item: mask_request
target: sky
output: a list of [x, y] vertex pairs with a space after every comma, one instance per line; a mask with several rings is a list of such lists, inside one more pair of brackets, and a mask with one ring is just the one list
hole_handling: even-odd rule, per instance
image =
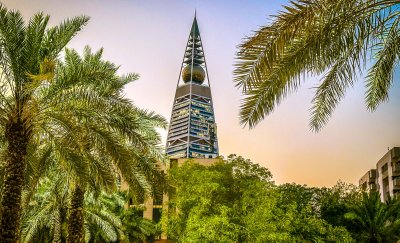
[[[389, 147], [400, 146], [400, 81], [400, 71], [396, 71], [394, 84], [391, 89], [389, 102], [381, 105], [375, 113], [368, 112], [364, 103], [364, 84], [362, 78], [351, 88], [335, 111], [328, 124], [318, 133], [311, 132], [308, 125], [312, 97], [320, 80], [315, 77], [305, 79], [301, 88], [282, 102], [273, 113], [252, 130], [240, 125], [238, 116], [241, 96], [241, 91], [234, 87], [233, 72], [237, 47], [244, 38], [271, 21], [270, 16], [278, 13], [288, 1], [231, 0], [227, 1], [203, 0], [111, 0], [71, 0], [67, 1], [55, 0], [0, 0], [6, 7], [18, 9], [27, 19], [36, 12], [41, 11], [51, 16], [50, 26], [57, 24], [66, 18], [78, 15], [86, 15], [92, 17], [89, 23], [67, 46], [81, 51], [86, 44], [94, 50], [104, 47], [104, 58], [120, 65], [120, 73], [136, 72], [140, 74], [140, 78], [125, 88], [126, 96], [138, 106], [159, 113], [169, 120], [181, 63], [194, 14], [195, 9], [205, 52], [210, 79], [217, 125], [220, 154], [224, 156], [234, 153], [249, 159], [266, 167], [271, 171], [277, 184], [294, 182], [311, 186], [332, 186], [339, 180], [350, 183], [357, 184], [360, 177], [368, 170], [375, 167], [376, 162], [386, 153]], [[165, 142], [167, 131], [160, 131]]]

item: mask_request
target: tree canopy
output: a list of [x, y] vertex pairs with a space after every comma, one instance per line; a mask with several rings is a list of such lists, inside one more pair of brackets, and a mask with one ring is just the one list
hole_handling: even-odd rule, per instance
[[[332, 188], [311, 188], [303, 185], [291, 184], [276, 185], [272, 180], [272, 175], [267, 169], [240, 156], [232, 155], [225, 160], [222, 159], [218, 162], [210, 166], [204, 166], [189, 160], [181, 166], [171, 168], [169, 172], [172, 193], [170, 198], [168, 214], [163, 220], [167, 221], [168, 236], [180, 242], [352, 242], [352, 229], [349, 222], [335, 223], [331, 215], [327, 214], [327, 208], [331, 203], [330, 199], [336, 195], [341, 195], [335, 202], [339, 205], [357, 201], [359, 192], [354, 188], [342, 183]], [[340, 218], [350, 211], [347, 206], [343, 208], [338, 206], [337, 213]]]

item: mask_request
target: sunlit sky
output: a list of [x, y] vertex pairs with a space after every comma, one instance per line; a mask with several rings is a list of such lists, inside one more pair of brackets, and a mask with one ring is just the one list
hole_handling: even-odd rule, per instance
[[[312, 133], [308, 128], [309, 111], [315, 87], [318, 83], [318, 78], [307, 78], [300, 89], [281, 103], [273, 114], [267, 118], [254, 129], [243, 128], [239, 123], [238, 116], [241, 94], [234, 86], [232, 74], [236, 48], [243, 38], [270, 21], [269, 15], [277, 14], [288, 1], [254, 1], [232, 0], [226, 1], [204, 0], [200, 1], [180, 0], [114, 0], [110, 1], [104, 0], [65, 1], [57, 0], [0, 0], [9, 8], [18, 8], [27, 19], [38, 10], [51, 15], [51, 26], [66, 18], [83, 14], [91, 17], [89, 24], [74, 38], [69, 47], [81, 51], [86, 44], [95, 49], [104, 47], [104, 57], [120, 66], [121, 73], [134, 72], [139, 73], [141, 78], [126, 87], [126, 94], [137, 106], [155, 111], [169, 119], [175, 90], [185, 46], [192, 22], [195, 8], [203, 42], [211, 84], [218, 131], [220, 154], [226, 156], [233, 153], [243, 156], [270, 169], [277, 183], [293, 182], [315, 186], [333, 186], [339, 179], [351, 183], [358, 183], [358, 179], [386, 153], [388, 147], [400, 146], [400, 97], [399, 70], [395, 76], [395, 83], [390, 92], [390, 100], [373, 113], [367, 111], [364, 104], [364, 84], [362, 79], [351, 89], [347, 93], [346, 98], [341, 102], [327, 126], [319, 133]], [[164, 141], [167, 131], [161, 131]]]

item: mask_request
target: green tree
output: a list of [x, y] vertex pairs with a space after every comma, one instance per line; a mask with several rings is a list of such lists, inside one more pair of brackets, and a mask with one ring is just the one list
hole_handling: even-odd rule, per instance
[[224, 163], [231, 167], [234, 178], [246, 180], [247, 179], [254, 179], [268, 184], [271, 183], [272, 177], [272, 175], [270, 171], [266, 168], [257, 164], [253, 163], [251, 160], [243, 158], [242, 156], [237, 156], [236, 154], [232, 154], [228, 156]]
[[315, 0], [311, 1], [295, 0], [288, 6], [284, 6], [285, 10], [275, 16], [270, 24], [261, 28], [241, 44], [237, 55], [238, 61], [234, 72], [237, 86], [241, 88], [245, 96], [240, 113], [241, 123], [253, 127], [267, 115], [289, 94], [295, 91], [302, 84], [302, 77], [309, 75], [323, 75], [322, 81], [318, 86], [312, 102], [310, 125], [311, 129], [317, 131], [326, 124], [338, 102], [343, 98], [347, 89], [352, 86], [371, 56], [374, 61], [366, 77], [366, 103], [369, 110], [374, 111], [380, 103], [387, 101], [390, 87], [393, 82], [394, 71], [399, 62], [400, 54], [400, 22], [399, 1], [395, 0]]
[[2, 207], [0, 233], [0, 242], [17, 242], [20, 223], [21, 207], [21, 195], [26, 164], [26, 156], [29, 144], [35, 131], [33, 120], [36, 116], [36, 110], [32, 109], [35, 103], [32, 86], [36, 83], [33, 76], [40, 77], [47, 80], [51, 80], [54, 67], [54, 60], [60, 52], [72, 38], [89, 20], [86, 16], [70, 18], [55, 27], [47, 28], [49, 17], [41, 13], [36, 14], [26, 23], [19, 11], [9, 10], [0, 3], [0, 122], [1, 130], [4, 134], [6, 144], [3, 187], [1, 203]]
[[284, 184], [276, 187], [275, 192], [275, 205], [273, 210], [278, 213], [273, 213], [274, 223], [278, 226], [274, 231], [270, 231], [269, 234], [259, 230], [259, 237], [275, 237], [273, 238], [266, 238], [274, 241], [278, 240], [282, 242], [288, 241], [301, 242], [351, 242], [352, 240], [350, 234], [344, 227], [331, 225], [321, 217], [320, 211], [321, 209], [321, 193], [324, 189], [304, 186], [291, 183], [293, 184]]
[[143, 213], [142, 209], [129, 208], [121, 211], [119, 215], [122, 222], [125, 242], [144, 242], [147, 240], [151, 239], [151, 237], [159, 233], [157, 227], [153, 221], [146, 219], [142, 217], [142, 213]]
[[[220, 242], [237, 241], [239, 234], [239, 225], [235, 224], [232, 219], [232, 199], [236, 197], [231, 194], [233, 192], [232, 188], [233, 180], [230, 166], [226, 166], [222, 161], [213, 165], [208, 167], [201, 165], [189, 160], [179, 167], [171, 168], [169, 172], [169, 176], [170, 182], [176, 190], [174, 194], [170, 199], [170, 205], [171, 209], [168, 216], [168, 235], [180, 242]], [[177, 210], [173, 210], [176, 206]]]
[[356, 223], [345, 218], [345, 214], [350, 211], [350, 205], [359, 203], [362, 195], [360, 189], [354, 185], [349, 184], [339, 181], [336, 185], [331, 188], [322, 188], [319, 198], [319, 213], [320, 217], [333, 226], [342, 226], [346, 228], [353, 236], [357, 234], [359, 230], [359, 224]]
[[[117, 75], [118, 68], [115, 64], [102, 60], [102, 50], [92, 53], [90, 48], [86, 47], [82, 56], [73, 50], [66, 49], [64, 61], [58, 61], [51, 85], [42, 84], [35, 86], [36, 107], [39, 111], [34, 123], [38, 129], [35, 141], [40, 144], [50, 144], [57, 166], [68, 174], [71, 193], [70, 206], [68, 212], [68, 242], [79, 242], [83, 240], [84, 199], [87, 188], [101, 188], [108, 191], [117, 190], [117, 175], [130, 186], [130, 190], [138, 195], [151, 194], [153, 180], [160, 177], [161, 172], [157, 168], [157, 164], [164, 159], [158, 146], [160, 139], [155, 127], [166, 127], [165, 119], [160, 116], [133, 106], [131, 101], [123, 97], [123, 86], [136, 79], [138, 75], [130, 74], [123, 76]], [[44, 163], [39, 165], [46, 168]]]
[[333, 226], [320, 217], [319, 211], [320, 205], [320, 189], [291, 184], [276, 186], [272, 181], [272, 176], [269, 170], [240, 156], [230, 155], [227, 160], [223, 160], [211, 166], [202, 166], [190, 160], [179, 167], [174, 167], [169, 171], [170, 182], [176, 191], [170, 198], [170, 206], [168, 218], [168, 235], [180, 242], [351, 242], [352, 239], [349, 232], [342, 226]]
[[[144, 219], [132, 209], [126, 207], [128, 195], [120, 192], [105, 193], [104, 191], [90, 190], [86, 191], [83, 204], [85, 213], [83, 214], [84, 242], [115, 242], [127, 239], [131, 242], [135, 242], [135, 240], [145, 240], [147, 236], [155, 233], [155, 225], [150, 221]], [[60, 171], [53, 167], [50, 174], [40, 179], [39, 184], [29, 203], [25, 205], [22, 218], [21, 242], [65, 242], [68, 236], [67, 219], [68, 221], [69, 192], [68, 175]]]
[[[27, 159], [24, 177], [26, 187], [37, 184], [40, 177], [47, 171], [49, 161], [55, 163], [69, 175], [72, 190], [71, 205], [69, 213], [71, 221], [68, 225], [72, 243], [83, 239], [83, 204], [86, 187], [99, 187], [108, 190], [115, 190], [118, 184], [116, 179], [117, 175], [128, 184], [133, 196], [142, 196], [151, 193], [152, 187], [158, 179], [162, 177], [156, 165], [164, 159], [158, 146], [160, 138], [154, 127], [165, 127], [166, 123], [164, 118], [151, 112], [139, 109], [123, 96], [123, 86], [138, 77], [134, 74], [123, 76], [116, 75], [118, 67], [112, 63], [102, 60], [102, 49], [94, 54], [87, 46], [82, 57], [74, 50], [66, 50], [64, 62], [56, 60], [51, 79], [47, 80], [47, 75], [31, 75], [33, 82], [29, 87], [32, 92], [29, 107], [36, 114], [30, 118], [32, 134], [26, 153]], [[53, 161], [48, 160], [50, 151], [54, 157]], [[25, 201], [29, 202], [29, 194]]]
[[360, 226], [360, 230], [357, 236], [357, 240], [360, 242], [397, 242], [400, 238], [400, 216], [399, 218], [400, 202], [396, 199], [390, 199], [385, 203], [381, 202], [379, 193], [375, 192], [370, 193], [363, 193], [362, 200], [358, 203], [351, 205], [350, 210], [351, 211], [344, 216]]

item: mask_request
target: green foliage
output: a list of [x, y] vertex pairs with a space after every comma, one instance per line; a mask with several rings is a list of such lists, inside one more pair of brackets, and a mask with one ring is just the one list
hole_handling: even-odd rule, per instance
[[[104, 190], [108, 192], [112, 192], [119, 188], [121, 179], [128, 185], [131, 196], [137, 199], [150, 195], [157, 190], [163, 190], [163, 177], [158, 165], [164, 158], [158, 145], [160, 141], [159, 135], [156, 131], [156, 127], [165, 127], [165, 119], [158, 115], [135, 107], [129, 100], [123, 97], [123, 86], [138, 76], [133, 74], [122, 76], [117, 75], [118, 67], [114, 64], [102, 59], [102, 49], [94, 53], [87, 46], [81, 57], [76, 51], [67, 49], [63, 60], [58, 60], [52, 81], [40, 83], [32, 87], [32, 95], [35, 99], [34, 108], [36, 113], [32, 120], [33, 141], [29, 144], [27, 166], [28, 172], [25, 179], [27, 193], [24, 201], [28, 202], [40, 178], [52, 167], [65, 172], [68, 178], [69, 190], [75, 190], [78, 186], [84, 190]], [[112, 232], [113, 225], [101, 222], [107, 215], [100, 217], [94, 213], [91, 218], [94, 227], [99, 227], [104, 231], [108, 231], [110, 236], [109, 240], [117, 240], [117, 234]], [[86, 235], [91, 231], [86, 228]], [[90, 210], [85, 213], [90, 215]]]
[[254, 207], [249, 211], [245, 217], [246, 223], [246, 228], [250, 229], [249, 237], [246, 242], [324, 242], [351, 242], [351, 236], [344, 227], [340, 227], [332, 226], [319, 216], [320, 200], [320, 193], [321, 189], [315, 188], [309, 188], [304, 186], [293, 184], [283, 184], [283, 185], [266, 190]]
[[[84, 217], [85, 242], [117, 242], [120, 240], [126, 242], [136, 242], [156, 233], [156, 228], [153, 222], [144, 219], [132, 208], [125, 208], [129, 196], [121, 192], [117, 192], [110, 194], [100, 191], [90, 191], [85, 194], [84, 206], [85, 210]], [[67, 236], [67, 217], [69, 201], [69, 197], [67, 176], [53, 168], [52, 173], [47, 177], [42, 178], [36, 191], [33, 195], [30, 202], [24, 208], [22, 220], [21, 242], [64, 242]]]
[[158, 233], [159, 233], [155, 224], [151, 221], [142, 217], [143, 211], [132, 208], [121, 210], [119, 214], [123, 225], [123, 231], [125, 236], [124, 238], [125, 242], [141, 242], [147, 240]]
[[227, 160], [225, 162], [226, 164], [231, 166], [232, 167], [232, 171], [234, 178], [243, 180], [246, 179], [252, 179], [261, 180], [262, 182], [269, 183], [271, 182], [272, 176], [271, 172], [266, 168], [259, 165], [260, 164], [255, 164], [253, 163], [248, 159], [243, 158], [243, 157], [233, 154], [228, 156]]
[[89, 182], [94, 186], [99, 186], [111, 190], [117, 187], [115, 178], [117, 170], [133, 191], [151, 194], [151, 180], [157, 172], [156, 162], [164, 159], [158, 147], [160, 139], [155, 127], [165, 127], [166, 122], [163, 118], [153, 113], [142, 110], [134, 106], [131, 101], [123, 97], [123, 92], [124, 85], [134, 80], [138, 76], [134, 74], [123, 76], [117, 75], [118, 67], [114, 64], [102, 59], [102, 49], [94, 53], [87, 46], [81, 57], [76, 51], [67, 49], [63, 61], [57, 61], [54, 78], [50, 85], [40, 85], [35, 88], [36, 108], [39, 112], [35, 115], [34, 122], [38, 142], [50, 143], [57, 164], [70, 174], [76, 183], [84, 184]]
[[347, 228], [351, 232], [357, 231], [358, 226], [345, 218], [345, 215], [350, 209], [349, 205], [357, 203], [361, 200], [361, 194], [360, 190], [356, 186], [343, 183], [344, 182], [338, 182], [333, 188], [329, 189], [323, 188], [321, 191], [319, 202], [320, 202], [320, 216], [326, 221], [330, 224], [334, 226], [342, 226]]
[[375, 192], [363, 193], [361, 201], [354, 203], [350, 206], [350, 211], [344, 216], [358, 225], [359, 225], [359, 230], [356, 234], [357, 240], [360, 242], [397, 242], [400, 238], [400, 217], [399, 213], [400, 209], [400, 201], [397, 199], [389, 199], [386, 203], [382, 203], [379, 194]]
[[[161, 185], [166, 184], [158, 165], [163, 162], [164, 157], [159, 146], [161, 140], [156, 128], [166, 128], [166, 122], [164, 118], [154, 113], [134, 106], [131, 101], [125, 98], [123, 92], [124, 86], [138, 78], [137, 74], [118, 75], [118, 66], [102, 59], [103, 49], [93, 53], [89, 47], [85, 47], [82, 56], [74, 50], [64, 48], [90, 18], [84, 16], [68, 19], [53, 27], [48, 27], [49, 16], [38, 12], [25, 24], [20, 11], [10, 10], [0, 3], [0, 134], [0, 149], [14, 156], [4, 156], [5, 163], [0, 164], [2, 178], [6, 178], [0, 185], [6, 187], [2, 194], [3, 210], [0, 231], [0, 241], [14, 242], [19, 241], [18, 231], [21, 208], [21, 193], [24, 188], [22, 202], [25, 212], [24, 217], [23, 236], [25, 241], [45, 241], [52, 238], [59, 243], [66, 226], [61, 223], [74, 210], [85, 217], [85, 231], [87, 239], [102, 239], [106, 241], [115, 241], [120, 238], [122, 226], [117, 216], [113, 215], [103, 204], [106, 194], [115, 192], [121, 184], [121, 180], [128, 185], [130, 195], [138, 200], [164, 189]], [[81, 196], [75, 205], [80, 206], [66, 208], [66, 204], [74, 201], [73, 191], [79, 187]], [[55, 177], [51, 170], [62, 173], [63, 177]], [[75, 219], [75, 224], [82, 222], [81, 217], [69, 217]], [[49, 183], [49, 178], [57, 180], [58, 184]], [[76, 232], [81, 233], [82, 227], [76, 226]], [[147, 222], [149, 232], [152, 225]]]
[[[120, 178], [129, 185], [131, 196], [137, 198], [142, 198], [160, 189], [155, 183], [163, 184], [163, 178], [157, 164], [163, 161], [164, 157], [159, 147], [160, 137], [156, 130], [157, 127], [165, 128], [166, 122], [164, 118], [154, 113], [135, 107], [132, 102], [124, 97], [123, 90], [124, 86], [138, 78], [137, 74], [118, 75], [118, 66], [102, 59], [103, 49], [93, 52], [86, 46], [82, 55], [71, 49], [64, 49], [68, 42], [88, 21], [88, 17], [77, 17], [66, 20], [59, 25], [51, 28], [46, 27], [50, 18], [40, 13], [35, 15], [25, 24], [20, 13], [16, 11], [10, 11], [0, 4], [0, 132], [5, 133], [6, 127], [16, 124], [20, 131], [14, 131], [16, 138], [21, 137], [26, 143], [26, 148], [16, 145], [8, 148], [20, 148], [21, 152], [7, 151], [11, 154], [18, 154], [18, 161], [10, 161], [1, 166], [1, 173], [5, 173], [15, 185], [7, 185], [8, 190], [14, 197], [7, 196], [2, 197], [4, 205], [10, 204], [3, 211], [11, 216], [20, 211], [20, 190], [25, 189], [23, 200], [24, 207], [29, 204], [41, 178], [49, 173], [49, 167], [65, 173], [65, 190], [70, 191], [80, 186], [82, 190], [114, 192], [120, 185]], [[116, 226], [103, 220], [117, 221], [110, 215], [92, 214], [88, 207], [85, 215], [92, 215], [89, 221], [93, 226], [109, 232], [110, 238], [102, 237], [110, 240], [118, 238], [111, 229]], [[4, 240], [17, 241], [18, 226], [19, 215], [4, 217], [4, 227], [12, 225], [13, 229], [1, 229], [1, 233], [6, 232]], [[1, 135], [1, 149], [14, 140]], [[21, 164], [19, 171], [11, 172], [6, 169], [17, 162]], [[39, 210], [53, 210], [54, 215], [59, 214], [56, 209], [43, 207]], [[42, 224], [51, 221], [40, 220]], [[64, 56], [59, 54], [65, 50]]]
[[36, 134], [34, 120], [38, 113], [34, 87], [38, 86], [38, 83], [51, 82], [54, 72], [55, 60], [66, 45], [88, 21], [88, 17], [82, 16], [68, 19], [52, 28], [48, 28], [49, 16], [39, 12], [25, 22], [20, 12], [16, 10], [10, 10], [0, 3], [0, 127], [0, 131], [4, 133], [4, 141], [6, 145], [3, 184], [1, 203], [3, 207], [1, 216], [0, 241], [5, 242], [17, 242], [19, 238], [21, 203], [21, 195], [24, 182], [27, 151]]
[[388, 100], [388, 93], [393, 81], [393, 73], [400, 60], [400, 29], [398, 1], [390, 0], [375, 1], [343, 0], [318, 0], [312, 1], [296, 0], [285, 6], [283, 11], [272, 17], [272, 22], [256, 31], [253, 36], [246, 39], [240, 46], [237, 55], [238, 61], [234, 72], [236, 85], [242, 88], [244, 97], [240, 112], [241, 124], [247, 124], [251, 128], [272, 112], [286, 96], [296, 91], [302, 82], [302, 78], [311, 75], [322, 76], [322, 81], [318, 84], [312, 103], [310, 125], [311, 129], [317, 131], [324, 126], [349, 87], [353, 86], [359, 73], [365, 69], [365, 65], [371, 58], [373, 62], [366, 78], [366, 103], [369, 110], [375, 110], [379, 104]]
[[233, 178], [229, 167], [224, 165], [222, 161], [211, 166], [207, 167], [198, 164], [191, 161], [188, 161], [180, 167], [172, 168], [169, 172], [171, 182], [176, 188], [175, 196], [170, 198], [171, 203], [171, 207], [177, 207], [178, 211], [169, 215], [168, 234], [173, 238], [178, 239], [183, 242], [211, 242], [215, 241], [222, 242], [228, 239], [234, 239], [238, 237], [238, 227], [231, 219], [232, 209], [231, 211], [232, 203], [231, 199], [235, 195], [231, 195]]
[[189, 161], [178, 167], [173, 167], [169, 172], [170, 182], [176, 192], [171, 194], [168, 217], [163, 219], [168, 221], [168, 235], [180, 242], [351, 242], [352, 238], [344, 226], [331, 225], [320, 216], [321, 201], [323, 189], [311, 188], [294, 184], [287, 184], [275, 187], [270, 171], [239, 156], [231, 155], [227, 159], [210, 166], [203, 166]]

